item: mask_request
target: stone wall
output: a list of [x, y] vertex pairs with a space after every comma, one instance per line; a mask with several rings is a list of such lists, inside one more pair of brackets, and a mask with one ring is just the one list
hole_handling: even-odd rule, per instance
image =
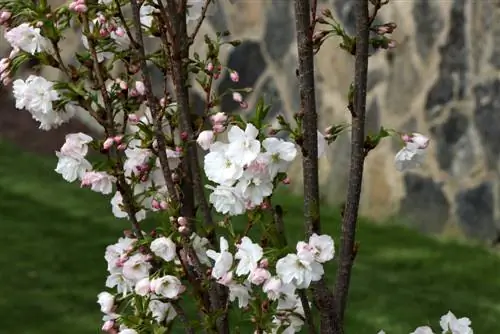
[[[394, 51], [377, 53], [370, 58], [367, 131], [376, 131], [381, 125], [403, 131], [417, 131], [431, 136], [432, 140], [427, 161], [422, 169], [401, 174], [393, 167], [393, 157], [399, 148], [395, 142], [387, 141], [370, 154], [367, 160], [361, 206], [362, 214], [378, 219], [399, 215], [403, 221], [429, 233], [448, 233], [486, 240], [492, 240], [500, 227], [500, 184], [499, 180], [500, 138], [500, 1], [434, 0], [393, 0], [381, 11], [380, 22], [395, 21], [398, 25], [394, 37], [399, 44]], [[246, 97], [252, 107], [256, 96], [264, 95], [273, 105], [273, 113], [285, 113], [289, 119], [299, 108], [298, 88], [295, 73], [297, 61], [292, 0], [219, 0], [200, 34], [229, 29], [234, 37], [245, 41], [238, 48], [225, 50], [222, 59], [229, 67], [239, 71], [241, 80], [237, 87], [253, 86], [257, 92]], [[353, 72], [353, 59], [338, 48], [338, 40], [332, 39], [325, 44], [316, 60], [317, 96], [322, 126], [349, 121], [345, 97]], [[332, 205], [345, 199], [349, 153], [349, 137], [347, 133], [330, 147], [327, 158], [321, 160], [322, 197]], [[348, 0], [319, 1], [320, 8], [329, 7], [351, 33], [354, 27], [353, 0]], [[228, 98], [223, 99], [222, 108], [228, 112], [237, 110], [239, 106]], [[293, 168], [295, 190], [300, 190], [300, 165]], [[220, 80], [219, 92], [233, 85], [227, 75]], [[202, 40], [194, 46], [203, 53]], [[65, 50], [70, 58], [73, 51], [69, 46]], [[193, 96], [196, 105], [202, 104], [201, 99]]]

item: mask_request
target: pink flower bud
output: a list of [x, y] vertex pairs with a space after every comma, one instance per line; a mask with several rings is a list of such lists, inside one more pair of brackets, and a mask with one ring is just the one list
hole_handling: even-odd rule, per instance
[[261, 208], [261, 209], [265, 210], [269, 209], [270, 206], [268, 202], [267, 201], [263, 201], [265, 202], [262, 202], [260, 206]]
[[102, 331], [107, 332], [113, 330], [115, 324], [114, 320], [107, 320], [103, 325], [102, 327]]
[[212, 129], [214, 133], [220, 133], [224, 132], [226, 127], [222, 124], [217, 124], [213, 125]]
[[70, 3], [68, 7], [70, 11], [75, 11], [76, 13], [76, 9], [75, 9], [78, 4], [77, 2], [74, 2]]
[[103, 145], [103, 149], [107, 150], [111, 148], [114, 142], [114, 139], [110, 137], [111, 138], [107, 138], [104, 142]]
[[7, 11], [3, 11], [1, 12], [0, 13], [0, 25], [2, 25], [8, 21], [11, 18], [12, 14], [11, 12]]
[[218, 112], [210, 117], [211, 122], [215, 125], [216, 124], [222, 124], [226, 122], [228, 118], [226, 114], [223, 112]]
[[246, 101], [242, 101], [241, 103], [240, 101], [240, 108], [245, 109], [249, 108], [248, 107], [248, 103]]
[[74, 11], [78, 13], [84, 13], [88, 11], [88, 7], [84, 4], [78, 4], [74, 7]]
[[120, 144], [123, 138], [123, 135], [118, 135], [114, 137], [113, 136], [113, 140], [116, 144]]
[[178, 228], [178, 232], [182, 234], [188, 234], [189, 232], [189, 228], [186, 226], [181, 226]]
[[183, 131], [180, 135], [181, 140], [183, 141], [187, 141], [189, 137], [187, 132]]
[[118, 145], [117, 148], [119, 150], [125, 150], [127, 147], [128, 146], [124, 143], [122, 143]]
[[291, 181], [289, 177], [286, 177], [282, 182], [284, 183], [282, 184], [288, 185], [292, 182]]
[[155, 199], [153, 199], [151, 203], [151, 207], [155, 210], [159, 210], [161, 209], [160, 202]]
[[120, 37], [121, 37], [125, 36], [126, 32], [123, 28], [119, 27], [117, 29], [116, 27], [115, 34]]
[[401, 139], [406, 143], [410, 142], [411, 140], [411, 139], [410, 135], [406, 134], [402, 134], [404, 135], [401, 135]]
[[413, 133], [411, 137], [411, 142], [415, 143], [420, 149], [424, 149], [428, 147], [430, 140], [429, 138], [419, 133]]
[[238, 72], [234, 71], [233, 70], [230, 74], [230, 77], [233, 82], [238, 82], [239, 80], [239, 76]]
[[137, 89], [138, 94], [143, 95], [145, 94], [145, 86], [143, 82], [141, 81], [136, 81], [135, 86], [136, 91]]
[[105, 37], [109, 36], [109, 32], [108, 31], [104, 29], [100, 29], [99, 33], [101, 37], [105, 38]]
[[397, 47], [397, 44], [395, 40], [390, 40], [388, 44], [387, 45], [388, 49], [393, 49]]
[[178, 217], [177, 222], [180, 226], [187, 226], [188, 224], [187, 218], [185, 217]]
[[178, 153], [182, 153], [183, 152], [183, 148], [179, 146], [178, 145], [175, 149], [176, 152]]
[[251, 272], [249, 276], [250, 282], [256, 285], [261, 285], [271, 277], [271, 274], [265, 269], [261, 268], [257, 268]]
[[117, 82], [122, 90], [127, 90], [128, 88], [128, 84], [124, 81], [120, 79], [117, 79]]
[[139, 121], [139, 117], [135, 114], [129, 114], [128, 117], [129, 122], [130, 122], [134, 124], [138, 123]]
[[212, 72], [214, 68], [213, 62], [212, 64], [211, 62], [206, 65], [206, 70], [210, 72]]
[[163, 200], [164, 201], [160, 201], [160, 208], [163, 210], [167, 210], [168, 208], [168, 204], [167, 202]]
[[243, 99], [242, 95], [238, 92], [233, 92], [232, 97], [235, 102], [241, 103], [243, 100]]

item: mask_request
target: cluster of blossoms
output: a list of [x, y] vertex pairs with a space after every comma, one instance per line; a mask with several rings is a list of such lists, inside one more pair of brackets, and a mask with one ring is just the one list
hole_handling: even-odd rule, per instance
[[[189, 239], [200, 263], [211, 268], [210, 275], [218, 283], [227, 287], [229, 291], [229, 301], [236, 302], [239, 308], [246, 308], [258, 296], [258, 292], [263, 293], [274, 311], [269, 333], [292, 333], [299, 332], [304, 323], [304, 312], [302, 303], [297, 294], [297, 289], [307, 289], [311, 282], [321, 279], [324, 272], [322, 264], [334, 258], [334, 242], [330, 236], [313, 234], [307, 243], [302, 241], [297, 244], [295, 253], [286, 255], [276, 261], [274, 271], [261, 245], [244, 236], [236, 246], [234, 254], [230, 249], [228, 241], [224, 237], [220, 237], [220, 252], [208, 249], [209, 241], [193, 233]], [[118, 328], [122, 331], [127, 328], [118, 325], [120, 316], [118, 312], [119, 305], [130, 298], [140, 296], [144, 302], [148, 313], [155, 323], [171, 322], [177, 315], [172, 305], [186, 289], [178, 277], [178, 272], [182, 270], [177, 252], [177, 244], [169, 237], [161, 236], [151, 240], [148, 248], [138, 246], [137, 239], [127, 237], [119, 239], [117, 243], [106, 248], [105, 258], [108, 264], [109, 275], [106, 282], [106, 287], [115, 288], [119, 295], [115, 296], [108, 292], [103, 292], [98, 295], [98, 302], [104, 315], [103, 330], [112, 333]], [[154, 264], [162, 263], [161, 270], [155, 270]]]
[[[443, 334], [473, 334], [473, 329], [470, 327], [471, 323], [470, 319], [466, 317], [458, 318], [449, 310], [448, 313], [444, 315], [440, 318], [440, 326]], [[414, 330], [411, 334], [434, 334], [433, 330], [428, 326], [420, 326]], [[385, 331], [381, 330], [378, 334], [385, 334]]]
[[286, 173], [288, 166], [296, 156], [297, 150], [294, 143], [271, 137], [265, 139], [261, 142], [258, 138], [259, 130], [249, 122], [244, 130], [237, 126], [232, 126], [228, 131], [228, 144], [218, 141], [212, 142], [214, 136], [202, 132], [197, 141], [204, 150], [208, 149], [209, 153], [204, 157], [204, 170], [208, 179], [217, 184], [216, 187], [206, 186], [213, 191], [210, 196], [210, 200], [218, 213], [233, 215], [239, 215], [264, 203], [265, 198], [271, 195], [274, 187], [273, 182], [279, 173]]

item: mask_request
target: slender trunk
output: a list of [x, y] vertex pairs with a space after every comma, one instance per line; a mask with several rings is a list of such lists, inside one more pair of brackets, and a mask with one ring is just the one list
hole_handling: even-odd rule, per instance
[[358, 0], [355, 2], [356, 24], [356, 36], [355, 73], [355, 85], [354, 108], [352, 115], [352, 124], [351, 147], [350, 170], [348, 181], [347, 197], [342, 224], [342, 233], [338, 268], [334, 293], [336, 304], [336, 310], [338, 310], [337, 319], [339, 323], [339, 327], [343, 327], [344, 314], [347, 302], [350, 280], [353, 263], [356, 255], [355, 242], [356, 223], [357, 223], [362, 181], [364, 162], [365, 158], [364, 143], [365, 136], [364, 132], [366, 107], [366, 96], [369, 37], [369, 23], [368, 0]]

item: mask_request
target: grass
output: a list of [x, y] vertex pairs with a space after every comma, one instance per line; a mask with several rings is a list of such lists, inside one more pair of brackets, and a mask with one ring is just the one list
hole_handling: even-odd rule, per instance
[[[128, 222], [113, 218], [107, 201], [97, 194], [65, 182], [54, 172], [55, 160], [22, 153], [10, 145], [0, 142], [0, 245], [0, 264], [2, 271], [0, 278], [0, 313], [2, 317], [2, 333], [38, 334], [70, 332], [74, 334], [85, 333], [98, 333], [101, 322], [96, 296], [103, 288], [106, 275], [103, 253], [107, 244], [114, 243]], [[440, 316], [450, 309], [458, 316], [470, 316], [476, 333], [497, 333], [500, 327], [500, 257], [478, 246], [465, 245], [424, 236], [401, 226], [381, 226], [361, 221], [358, 231], [358, 239], [361, 244], [353, 275], [347, 318], [349, 334], [377, 333], [382, 327], [388, 333], [407, 334], [419, 325], [430, 324], [436, 328]], [[291, 239], [300, 239], [302, 206], [298, 199], [280, 193], [279, 197], [287, 211], [285, 219]], [[325, 208], [321, 214], [325, 231], [337, 237], [339, 231], [338, 214]]]

